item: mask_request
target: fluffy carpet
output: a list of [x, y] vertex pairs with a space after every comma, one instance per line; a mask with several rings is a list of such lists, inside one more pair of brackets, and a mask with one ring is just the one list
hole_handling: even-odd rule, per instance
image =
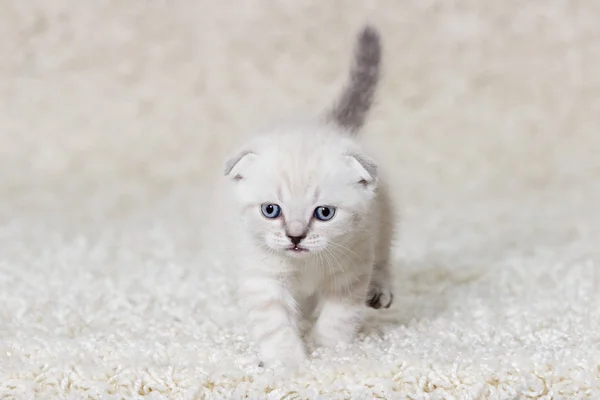
[[[0, 318], [0, 398], [299, 399], [595, 399], [600, 398], [600, 26], [600, 1], [500, 1], [338, 1], [296, 0], [216, 2], [28, 0], [0, 2]], [[378, 154], [392, 180], [402, 214], [395, 255], [396, 301], [390, 310], [370, 313], [368, 324], [355, 344], [330, 351], [314, 349], [309, 362], [294, 373], [260, 368], [233, 292], [236, 267], [214, 254], [207, 217], [214, 213], [207, 201], [224, 155], [247, 131], [294, 112], [318, 112], [334, 98], [343, 83], [355, 32], [367, 19], [381, 28], [385, 47], [385, 74], [377, 106], [364, 136]]]

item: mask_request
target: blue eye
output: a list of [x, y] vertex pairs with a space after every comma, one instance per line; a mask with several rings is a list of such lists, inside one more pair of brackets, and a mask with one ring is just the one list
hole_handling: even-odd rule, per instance
[[336, 211], [336, 208], [332, 206], [320, 206], [315, 209], [314, 214], [315, 218], [322, 221], [327, 221], [331, 220], [334, 216]]
[[261, 211], [263, 215], [267, 218], [272, 219], [274, 219], [279, 217], [281, 213], [281, 207], [276, 204], [264, 204], [262, 205], [261, 206]]

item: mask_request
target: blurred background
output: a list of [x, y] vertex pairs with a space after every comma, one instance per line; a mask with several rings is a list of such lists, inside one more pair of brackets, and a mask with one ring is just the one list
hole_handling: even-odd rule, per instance
[[600, 175], [600, 80], [599, 3], [591, 0], [482, 2], [478, 0], [442, 1], [241, 1], [231, 4], [206, 0], [183, 2], [119, 0], [91, 2], [33, 0], [25, 2], [0, 1], [0, 187], [4, 217], [58, 213], [99, 221], [168, 199], [171, 212], [202, 217], [203, 192], [212, 189], [211, 176], [221, 171], [223, 157], [245, 134], [277, 119], [299, 113], [318, 113], [336, 97], [345, 81], [355, 34], [367, 20], [380, 28], [385, 48], [384, 77], [365, 137], [384, 162], [402, 202], [405, 218], [427, 214], [423, 207], [452, 207], [457, 215], [492, 200], [510, 200], [515, 213], [537, 214], [546, 222], [545, 202], [560, 204], [563, 211], [573, 211], [598, 194], [591, 190]]
[[88, 2], [34, 0], [25, 2], [0, 1], [0, 161], [2, 190], [13, 193], [39, 186], [89, 185], [94, 188], [125, 182], [148, 185], [203, 185], [207, 172], [220, 164], [224, 150], [244, 132], [295, 112], [318, 112], [335, 98], [346, 77], [355, 32], [368, 20], [381, 29], [385, 48], [385, 76], [369, 129], [369, 138], [391, 161], [390, 168], [409, 197], [442, 184], [451, 192], [467, 192], [474, 180], [505, 189], [518, 185], [540, 188], [599, 175], [598, 128], [600, 121], [599, 28], [600, 4], [594, 1], [417, 1], [238, 1], [235, 6], [215, 1], [174, 2], [129, 0]]

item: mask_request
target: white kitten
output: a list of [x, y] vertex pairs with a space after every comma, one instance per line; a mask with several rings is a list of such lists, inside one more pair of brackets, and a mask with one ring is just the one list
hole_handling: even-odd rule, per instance
[[374, 28], [366, 26], [358, 38], [349, 83], [338, 103], [326, 117], [310, 122], [283, 126], [256, 137], [226, 163], [225, 173], [230, 182], [237, 210], [228, 241], [235, 246], [236, 265], [239, 269], [240, 283], [239, 295], [260, 350], [262, 361], [268, 363], [296, 363], [306, 358], [305, 348], [299, 328], [300, 318], [320, 311], [311, 336], [319, 345], [331, 346], [352, 340], [361, 325], [365, 304], [374, 308], [389, 307], [393, 300], [388, 262], [394, 217], [376, 165], [363, 151], [353, 137], [363, 124], [372, 102], [379, 75], [381, 52], [379, 36]]

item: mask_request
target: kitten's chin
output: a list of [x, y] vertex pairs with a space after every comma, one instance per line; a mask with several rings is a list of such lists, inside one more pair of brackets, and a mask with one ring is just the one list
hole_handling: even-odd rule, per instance
[[293, 246], [295, 247], [290, 247], [285, 249], [284, 252], [286, 255], [295, 258], [303, 258], [310, 255], [311, 253], [312, 252], [308, 249], [304, 247], [298, 246]]
[[295, 246], [293, 247], [280, 248], [272, 249], [282, 256], [287, 257], [298, 259], [303, 258], [309, 257], [315, 253], [316, 251], [300, 246]]

